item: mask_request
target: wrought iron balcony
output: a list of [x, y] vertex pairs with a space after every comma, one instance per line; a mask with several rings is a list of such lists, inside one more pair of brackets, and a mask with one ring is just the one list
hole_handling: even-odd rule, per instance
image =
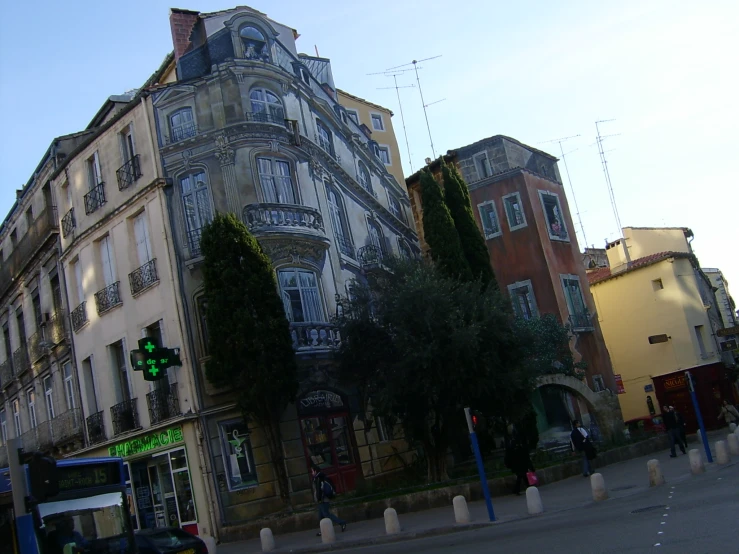
[[62, 227], [62, 234], [65, 239], [76, 227], [76, 222], [74, 214], [74, 208], [71, 208], [65, 215], [62, 219], [61, 223]]
[[67, 316], [66, 311], [61, 310], [52, 314], [46, 326], [45, 333], [44, 333], [48, 340], [56, 345], [59, 344], [68, 338]]
[[338, 348], [341, 342], [340, 334], [337, 326], [331, 323], [314, 322], [308, 323], [298, 323], [292, 322], [289, 324], [293, 345], [293, 349], [299, 352], [304, 351], [327, 350], [332, 350]]
[[4, 362], [0, 363], [0, 385], [3, 389], [7, 387], [11, 383], [14, 378], [14, 373], [11, 359], [9, 356]]
[[285, 127], [286, 125], [285, 120], [284, 113], [274, 115], [270, 113], [260, 112], [246, 112], [245, 115], [245, 120], [250, 122], [267, 123], [276, 124]]
[[140, 155], [137, 154], [121, 166], [116, 172], [119, 190], [124, 190], [130, 186], [142, 176], [140, 165]]
[[168, 144], [173, 144], [192, 137], [196, 136], [198, 132], [195, 122], [191, 122], [171, 129], [171, 134], [165, 137], [165, 142]]
[[88, 215], [96, 211], [100, 207], [106, 203], [106, 199], [104, 182], [101, 182], [93, 188], [86, 194], [84, 196], [85, 211]]
[[98, 443], [107, 440], [104, 423], [104, 411], [100, 411], [86, 418], [87, 434], [87, 440], [90, 445]]
[[272, 235], [276, 234], [305, 235], [315, 237], [323, 242], [327, 241], [322, 215], [317, 209], [307, 206], [288, 204], [266, 203], [248, 205], [244, 208], [242, 218], [248, 229], [257, 236]]
[[113, 425], [113, 430], [114, 436], [140, 428], [137, 407], [137, 399], [133, 398], [122, 402], [111, 407], [111, 414]]
[[584, 310], [586, 311], [575, 314], [570, 314], [569, 319], [569, 324], [571, 331], [575, 333], [584, 332], [592, 332], [594, 328], [592, 321], [592, 317], [588, 310]]
[[[80, 408], [74, 408], [63, 413], [51, 420], [51, 431], [54, 444], [57, 445], [68, 442], [83, 436], [83, 416]], [[95, 417], [96, 414], [90, 417]], [[102, 412], [98, 412], [100, 413], [102, 417]]]
[[360, 248], [357, 253], [357, 257], [363, 270], [377, 267], [383, 267], [384, 263], [389, 257], [386, 251], [377, 245], [371, 244]]
[[115, 307], [122, 304], [119, 289], [120, 282], [118, 281], [95, 293], [94, 297], [95, 297], [97, 312], [100, 316]]
[[152, 259], [140, 267], [129, 274], [129, 279], [132, 295], [136, 295], [153, 285], [159, 282], [159, 279], [156, 266], [156, 259]]
[[178, 396], [178, 385], [175, 383], [169, 386], [155, 389], [146, 395], [151, 425], [176, 417], [181, 415]]
[[30, 336], [28, 342], [28, 347], [31, 364], [36, 362], [46, 355], [46, 350], [45, 346], [49, 346], [45, 340], [43, 328], [39, 330]]
[[14, 371], [16, 375], [20, 375], [27, 371], [31, 366], [28, 355], [27, 348], [27, 344], [23, 344], [13, 352], [13, 365]]
[[340, 236], [336, 238], [336, 242], [340, 252], [345, 255], [353, 259], [356, 259], [356, 255], [354, 246], [350, 239]]
[[75, 332], [78, 332], [89, 320], [86, 311], [86, 301], [83, 301], [72, 311], [71, 315], [72, 327]]

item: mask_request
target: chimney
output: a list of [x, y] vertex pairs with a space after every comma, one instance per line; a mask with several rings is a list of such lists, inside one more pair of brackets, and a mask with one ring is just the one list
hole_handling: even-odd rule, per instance
[[188, 50], [191, 45], [190, 37], [193, 29], [199, 18], [199, 12], [174, 8], [170, 9], [170, 24], [173, 42], [174, 53], [176, 62]]

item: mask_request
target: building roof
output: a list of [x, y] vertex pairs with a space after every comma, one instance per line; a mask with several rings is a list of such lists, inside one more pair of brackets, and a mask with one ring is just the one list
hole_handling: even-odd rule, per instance
[[514, 138], [501, 134], [497, 134], [477, 141], [468, 145], [455, 149], [456, 152], [465, 149], [472, 148], [477, 145], [496, 139], [502, 139], [520, 146], [527, 149], [532, 152], [543, 156], [555, 161], [560, 161], [555, 156], [526, 144]]
[[[371, 102], [365, 99], [349, 93], [341, 89], [337, 89], [337, 93], [341, 94], [357, 101], [378, 109], [382, 110], [390, 114], [391, 116], [394, 115], [392, 111], [387, 108]], [[323, 58], [316, 58], [319, 59], [325, 59]]]
[[693, 258], [692, 254], [685, 252], [665, 251], [658, 253], [649, 255], [632, 261], [626, 269], [615, 274], [611, 272], [611, 268], [607, 267], [598, 268], [587, 272], [587, 277], [591, 286], [605, 281], [663, 261], [672, 258]]

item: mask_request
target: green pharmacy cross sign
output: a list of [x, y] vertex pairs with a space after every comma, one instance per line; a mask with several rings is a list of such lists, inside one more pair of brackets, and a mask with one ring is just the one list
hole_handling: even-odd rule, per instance
[[167, 375], [166, 371], [169, 366], [183, 366], [179, 356], [179, 349], [169, 349], [160, 347], [157, 340], [151, 337], [147, 337], [138, 341], [139, 349], [131, 351], [130, 356], [132, 366], [135, 371], [143, 371], [144, 379], [148, 381], [155, 381], [163, 378]]

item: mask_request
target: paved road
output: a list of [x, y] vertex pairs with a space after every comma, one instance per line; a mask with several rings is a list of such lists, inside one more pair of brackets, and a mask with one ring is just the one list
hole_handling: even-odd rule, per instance
[[577, 507], [556, 513], [498, 524], [482, 529], [417, 540], [345, 550], [359, 554], [402, 554], [420, 552], [429, 554], [454, 553], [573, 553], [629, 553], [662, 551], [691, 554], [712, 553], [725, 554], [739, 552], [739, 465], [733, 465], [695, 477], [690, 477], [655, 488], [600, 503]]

